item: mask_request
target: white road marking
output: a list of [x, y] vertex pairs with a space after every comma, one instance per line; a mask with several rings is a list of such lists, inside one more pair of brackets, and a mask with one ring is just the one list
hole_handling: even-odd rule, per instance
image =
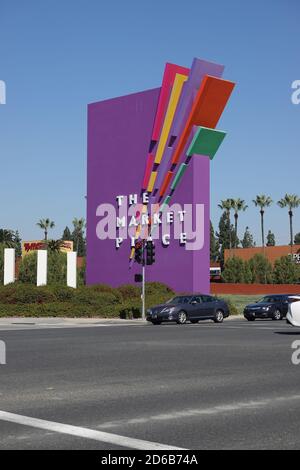
[[4, 411], [0, 411], [0, 420], [49, 431], [90, 439], [127, 448], [143, 450], [184, 450], [183, 448], [165, 445], [160, 443], [152, 442], [118, 435], [86, 428], [55, 422], [25, 416]]
[[273, 398], [267, 398], [259, 400], [252, 400], [245, 402], [238, 402], [230, 404], [224, 404], [211, 407], [196, 409], [187, 409], [179, 411], [168, 412], [146, 417], [135, 418], [128, 420], [121, 420], [102, 423], [98, 428], [112, 428], [130, 425], [135, 425], [148, 423], [152, 421], [166, 421], [176, 419], [194, 418], [196, 417], [216, 415], [232, 412], [237, 412], [245, 410], [254, 410], [273, 405], [278, 405], [282, 403], [294, 401], [300, 401], [300, 395], [292, 395], [290, 396], [285, 396]]

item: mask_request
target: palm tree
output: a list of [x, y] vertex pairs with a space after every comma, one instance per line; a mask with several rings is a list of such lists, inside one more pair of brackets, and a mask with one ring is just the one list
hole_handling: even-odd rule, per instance
[[55, 227], [55, 223], [48, 218], [44, 219], [40, 219], [38, 223], [36, 225], [42, 229], [43, 231], [44, 229], [44, 240], [47, 241], [48, 233], [48, 229], [51, 229]]
[[290, 225], [290, 238], [291, 254], [293, 251], [293, 209], [299, 207], [300, 203], [300, 198], [295, 194], [285, 194], [284, 198], [283, 198], [276, 203], [282, 208], [288, 208], [289, 219]]
[[239, 198], [235, 199], [232, 199], [231, 202], [231, 207], [234, 211], [235, 227], [235, 247], [236, 249], [238, 244], [237, 229], [238, 223], [239, 211], [245, 211], [248, 207], [245, 203], [245, 201]]
[[263, 249], [265, 245], [264, 234], [264, 216], [265, 208], [270, 206], [271, 205], [273, 201], [272, 200], [269, 196], [263, 195], [257, 195], [255, 200], [253, 200], [253, 204], [254, 203], [256, 207], [260, 207], [261, 223], [262, 244]]
[[15, 236], [14, 232], [12, 230], [4, 229], [0, 229], [0, 243], [2, 243], [8, 248], [13, 248], [15, 244], [14, 242]]
[[82, 236], [82, 233], [86, 226], [85, 219], [83, 218], [79, 218], [81, 219], [74, 218], [72, 222], [74, 227], [74, 232], [73, 232], [75, 236], [74, 238], [76, 239], [76, 250], [78, 254], [79, 240], [81, 234]]
[[232, 244], [231, 239], [231, 229], [230, 212], [232, 208], [232, 199], [229, 198], [225, 200], [221, 200], [220, 204], [218, 204], [218, 207], [222, 210], [226, 212], [228, 228], [229, 245], [230, 253], [231, 253]]
[[61, 252], [60, 251], [63, 241], [59, 239], [60, 240], [49, 240], [47, 245], [50, 252], [55, 253]]

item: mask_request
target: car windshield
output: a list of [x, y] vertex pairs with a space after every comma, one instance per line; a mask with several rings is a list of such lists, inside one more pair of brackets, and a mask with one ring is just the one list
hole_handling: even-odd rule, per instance
[[260, 303], [273, 303], [277, 302], [277, 299], [274, 297], [268, 296], [266, 296], [264, 297], [257, 302]]
[[181, 304], [188, 303], [190, 299], [188, 296], [178, 296], [169, 300], [167, 303], [172, 304]]

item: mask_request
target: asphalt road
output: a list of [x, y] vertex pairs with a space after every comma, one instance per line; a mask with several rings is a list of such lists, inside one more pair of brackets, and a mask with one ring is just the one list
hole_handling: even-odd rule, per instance
[[0, 339], [6, 342], [8, 364], [0, 366], [0, 449], [114, 449], [145, 448], [152, 443], [190, 449], [300, 449], [300, 366], [291, 364], [292, 342], [300, 339], [300, 330], [293, 329], [284, 322], [231, 320], [221, 325], [208, 322], [185, 326], [171, 325], [114, 325], [83, 328], [54, 328], [0, 331]]

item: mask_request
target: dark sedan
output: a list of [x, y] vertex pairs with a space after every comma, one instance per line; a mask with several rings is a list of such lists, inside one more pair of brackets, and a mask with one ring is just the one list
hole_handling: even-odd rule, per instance
[[201, 295], [203, 294], [190, 296], [186, 295], [177, 296], [170, 300], [165, 304], [159, 305], [147, 310], [147, 320], [157, 325], [163, 322], [176, 322], [179, 324], [183, 324], [189, 321], [196, 324], [199, 320], [210, 319], [217, 323], [223, 322], [223, 319], [229, 316], [229, 308], [225, 301], [209, 295]]
[[270, 318], [274, 320], [280, 320], [285, 317], [288, 311], [289, 299], [290, 295], [267, 295], [255, 303], [247, 305], [244, 310], [244, 317], [249, 321], [253, 321], [258, 318]]

